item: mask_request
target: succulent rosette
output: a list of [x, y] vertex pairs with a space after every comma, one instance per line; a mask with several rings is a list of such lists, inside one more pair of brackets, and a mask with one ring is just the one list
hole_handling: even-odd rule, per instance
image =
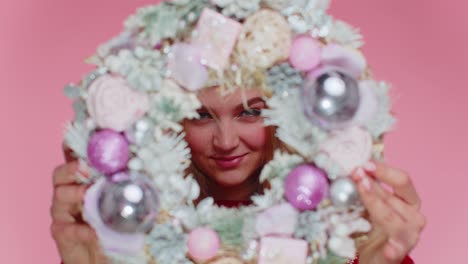
[[[98, 68], [77, 84], [69, 84], [64, 91], [74, 102], [75, 119], [66, 127], [65, 141], [78, 159], [88, 165], [91, 176], [84, 184], [90, 184], [83, 206], [83, 217], [97, 232], [101, 245], [111, 262], [142, 263], [278, 263], [284, 260], [294, 263], [316, 263], [319, 259], [345, 262], [356, 255], [355, 236], [370, 231], [370, 224], [363, 216], [364, 210], [356, 195], [356, 188], [349, 179], [350, 174], [371, 160], [382, 158], [382, 136], [391, 129], [395, 120], [391, 114], [388, 95], [389, 85], [373, 79], [365, 58], [360, 49], [362, 38], [358, 30], [326, 14], [329, 1], [301, 0], [290, 1], [278, 0], [241, 1], [173, 0], [141, 8], [126, 21], [124, 31], [98, 49], [97, 54], [88, 60]], [[195, 203], [201, 189], [188, 170], [191, 156], [180, 122], [198, 117], [197, 109], [201, 105], [196, 96], [201, 89], [216, 85], [225, 90], [256, 88], [265, 90], [267, 107], [262, 113], [265, 125], [276, 127], [276, 138], [284, 145], [264, 167], [259, 178], [267, 187], [262, 194], [252, 197], [253, 204], [233, 209], [216, 206], [210, 197]]]

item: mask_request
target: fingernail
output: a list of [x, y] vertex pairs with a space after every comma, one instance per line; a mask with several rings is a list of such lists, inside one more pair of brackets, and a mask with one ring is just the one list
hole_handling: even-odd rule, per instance
[[79, 183], [84, 183], [88, 181], [89, 181], [90, 170], [89, 166], [84, 162], [85, 161], [79, 160], [76, 172], [75, 171], [76, 181]]
[[361, 168], [357, 168], [353, 174], [352, 176], [353, 180], [357, 181], [355, 182], [359, 182], [361, 181], [366, 177], [365, 173]]
[[367, 192], [370, 192], [371, 190], [371, 182], [369, 178], [370, 177], [364, 176], [361, 181], [360, 184]]
[[374, 162], [370, 161], [369, 161], [363, 165], [362, 168], [367, 171], [371, 172], [376, 170], [376, 164]]

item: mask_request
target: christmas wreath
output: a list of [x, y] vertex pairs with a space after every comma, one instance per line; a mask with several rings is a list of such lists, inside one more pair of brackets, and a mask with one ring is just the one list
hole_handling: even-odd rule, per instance
[[[365, 59], [360, 50], [363, 42], [358, 30], [326, 13], [330, 1], [323, 0], [173, 0], [141, 8], [126, 20], [123, 32], [98, 48], [97, 53], [87, 60], [97, 68], [79, 82], [65, 86], [65, 94], [72, 99], [75, 117], [66, 127], [65, 142], [88, 171], [89, 177], [80, 178], [81, 183], [91, 185], [84, 198], [83, 217], [96, 231], [103, 250], [113, 263], [284, 263], [343, 263], [356, 255], [355, 235], [368, 232], [372, 226], [364, 217], [355, 186], [349, 175], [372, 159], [382, 159], [382, 137], [394, 124], [388, 96], [389, 84], [373, 80]], [[269, 185], [262, 193], [254, 196], [251, 205], [237, 208], [228, 208], [215, 205], [212, 198], [197, 200], [201, 189], [189, 169], [191, 156], [181, 123], [185, 119], [198, 119], [197, 109], [201, 106], [196, 92], [214, 85], [225, 93], [248, 88], [263, 89], [268, 108], [261, 112], [265, 125], [275, 127], [276, 137], [285, 147], [276, 150], [273, 159], [265, 165], [260, 175], [260, 181]]]

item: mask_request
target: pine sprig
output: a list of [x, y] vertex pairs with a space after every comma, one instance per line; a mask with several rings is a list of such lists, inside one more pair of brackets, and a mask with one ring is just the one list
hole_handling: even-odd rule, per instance
[[147, 247], [152, 256], [157, 260], [157, 263], [166, 264], [172, 263], [175, 264], [193, 264], [193, 262], [186, 258], [187, 247], [186, 242], [186, 236], [181, 229], [179, 229], [168, 223], [164, 224], [160, 224], [155, 226], [149, 235], [146, 236]]
[[389, 95], [389, 91], [391, 87], [388, 83], [384, 82], [377, 82], [372, 80], [368, 80], [371, 89], [372, 87], [376, 95], [378, 107], [376, 113], [371, 121], [366, 124], [366, 127], [373, 137], [374, 139], [378, 139], [380, 137], [386, 132], [390, 131], [396, 122], [395, 118], [391, 113], [391, 101]]
[[73, 150], [73, 152], [77, 157], [82, 159], [86, 159], [87, 155], [87, 148], [91, 130], [82, 123], [78, 122], [68, 122], [65, 127], [65, 143], [69, 148]]
[[194, 1], [173, 1], [173, 3], [166, 1], [159, 4], [148, 6], [138, 9], [136, 13], [128, 18], [125, 23], [125, 27], [127, 31], [138, 32], [137, 39], [141, 45], [145, 45], [149, 47], [153, 47], [165, 39], [176, 39], [183, 35], [183, 34], [199, 17], [203, 8], [210, 6], [209, 0], [198, 0]]
[[301, 103], [299, 99], [300, 94], [298, 90], [290, 90], [287, 96], [274, 96], [267, 100], [268, 109], [262, 111], [262, 114], [265, 118], [264, 124], [278, 127], [276, 135], [281, 141], [297, 151], [300, 155], [309, 159], [315, 154], [318, 149], [320, 143], [324, 141], [328, 137], [327, 132], [308, 121], [301, 108]]
[[174, 81], [166, 80], [163, 84], [160, 91], [152, 97], [152, 107], [149, 112], [149, 115], [154, 122], [159, 130], [163, 131], [169, 129], [178, 132], [182, 132], [182, 127], [180, 123], [183, 119], [191, 119], [198, 118], [197, 109], [202, 106], [195, 94], [184, 92]]

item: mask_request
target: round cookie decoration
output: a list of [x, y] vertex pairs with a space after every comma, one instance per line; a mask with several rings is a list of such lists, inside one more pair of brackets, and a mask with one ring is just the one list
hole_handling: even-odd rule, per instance
[[[362, 38], [357, 29], [327, 14], [329, 1], [325, 0], [189, 0], [172, 0], [140, 8], [126, 20], [123, 32], [98, 48], [97, 53], [87, 60], [97, 68], [78, 83], [65, 86], [65, 94], [73, 100], [74, 118], [66, 127], [65, 143], [89, 173], [89, 177], [80, 177], [80, 182], [89, 186], [84, 199], [83, 219], [96, 230], [101, 247], [111, 263], [156, 263], [160, 264], [219, 263], [333, 263], [346, 263], [356, 256], [356, 236], [370, 231], [371, 226], [360, 203], [356, 187], [350, 177], [352, 172], [364, 166], [371, 159], [382, 159], [382, 136], [393, 127], [395, 120], [390, 111], [389, 84], [373, 79], [366, 61], [361, 52]], [[264, 188], [251, 198], [251, 204], [232, 208], [216, 205], [212, 197], [202, 199], [200, 186], [191, 170], [191, 151], [185, 139], [182, 123], [185, 119], [198, 119], [201, 105], [197, 95], [200, 91], [215, 86], [224, 94], [240, 89], [261, 89], [267, 108], [261, 111], [265, 126], [273, 126], [278, 147], [260, 173], [259, 181]]]

